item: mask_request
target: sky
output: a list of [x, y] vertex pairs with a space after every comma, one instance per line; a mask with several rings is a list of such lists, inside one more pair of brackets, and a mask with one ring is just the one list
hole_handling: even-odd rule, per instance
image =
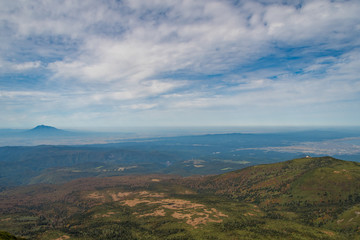
[[31, 0], [0, 0], [0, 128], [27, 128], [42, 124], [65, 128], [109, 128], [151, 126], [329, 126], [360, 126], [360, 1], [312, 0], [237, 0], [171, 0], [126, 0], [122, 1], [108, 0]]

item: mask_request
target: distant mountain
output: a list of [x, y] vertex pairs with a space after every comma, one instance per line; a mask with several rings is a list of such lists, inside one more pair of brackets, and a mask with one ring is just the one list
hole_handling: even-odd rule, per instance
[[39, 136], [59, 136], [68, 135], [72, 133], [70, 132], [55, 128], [55, 127], [43, 125], [38, 125], [36, 127], [25, 132], [26, 135]]
[[32, 131], [56, 131], [60, 130], [56, 128], [51, 126], [41, 125], [39, 125], [34, 128], [30, 130]]

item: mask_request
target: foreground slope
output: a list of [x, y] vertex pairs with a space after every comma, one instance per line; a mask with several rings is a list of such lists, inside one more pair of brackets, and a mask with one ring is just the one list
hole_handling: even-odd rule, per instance
[[229, 195], [233, 198], [265, 204], [275, 203], [282, 204], [287, 204], [295, 201], [302, 204], [307, 203], [311, 204], [334, 203], [360, 202], [359, 192], [360, 188], [360, 163], [339, 160], [331, 157], [307, 157], [273, 164], [259, 165], [216, 176], [203, 178], [199, 181], [195, 181], [191, 180], [190, 182], [195, 183], [194, 187], [198, 189], [205, 189], [213, 191], [219, 194]]
[[12, 235], [7, 232], [3, 231], [0, 231], [0, 240], [21, 240], [24, 238], [17, 238], [17, 237]]
[[360, 207], [358, 194], [360, 190], [360, 164], [344, 161], [328, 157], [297, 159], [280, 163], [256, 166], [217, 176], [184, 178], [166, 175], [130, 176], [79, 179], [62, 185], [37, 185], [15, 188], [0, 193], [0, 229], [6, 230], [15, 235], [35, 239], [208, 239], [359, 239], [360, 216]]
[[[325, 224], [334, 226], [338, 229], [345, 228], [354, 231], [359, 231], [360, 216], [360, 212], [358, 207], [360, 203], [360, 163], [339, 160], [329, 157], [319, 157], [315, 158], [307, 157], [273, 164], [252, 166], [248, 168], [216, 176], [187, 180], [186, 185], [203, 192], [208, 191], [240, 201], [255, 203], [273, 214], [277, 211], [288, 211], [295, 212], [301, 221], [310, 225], [321, 226]], [[349, 225], [341, 215], [343, 211], [348, 211], [348, 215]]]

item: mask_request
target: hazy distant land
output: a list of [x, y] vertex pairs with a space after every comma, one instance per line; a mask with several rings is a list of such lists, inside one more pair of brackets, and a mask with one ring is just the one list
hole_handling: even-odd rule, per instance
[[294, 132], [287, 129], [245, 129], [243, 133], [220, 128], [208, 129], [163, 129], [159, 132], [154, 129], [148, 129], [142, 132], [103, 133], [79, 132], [59, 129], [47, 126], [39, 126], [29, 130], [3, 131], [1, 139], [3, 145], [0, 149], [0, 186], [20, 185], [34, 183], [57, 183], [83, 177], [97, 176], [102, 177], [119, 175], [160, 173], [165, 174], [176, 174], [187, 176], [198, 174], [205, 175], [222, 173], [246, 167], [252, 165], [277, 162], [308, 155], [313, 156], [322, 156], [326, 155], [340, 158], [345, 160], [360, 161], [360, 132], [356, 129], [324, 129], [320, 130], [310, 129], [298, 129]]

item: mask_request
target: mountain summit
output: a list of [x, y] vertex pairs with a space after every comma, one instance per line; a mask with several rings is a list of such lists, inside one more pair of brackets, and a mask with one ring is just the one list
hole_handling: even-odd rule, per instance
[[63, 131], [61, 130], [60, 130], [54, 127], [50, 126], [43, 125], [39, 125], [34, 128], [29, 131]]

